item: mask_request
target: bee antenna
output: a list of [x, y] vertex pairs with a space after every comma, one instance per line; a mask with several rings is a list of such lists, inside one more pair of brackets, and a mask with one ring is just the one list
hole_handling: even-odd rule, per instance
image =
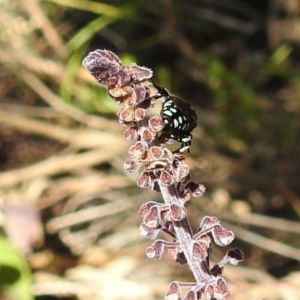
[[168, 97], [169, 95], [169, 93], [166, 88], [158, 86], [156, 83], [154, 83], [153, 79], [152, 82], [153, 86], [157, 89], [159, 94], [163, 97]]

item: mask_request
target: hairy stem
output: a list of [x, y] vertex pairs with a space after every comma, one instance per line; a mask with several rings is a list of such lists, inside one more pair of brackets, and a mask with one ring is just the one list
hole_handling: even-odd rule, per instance
[[[174, 228], [176, 235], [176, 240], [180, 243], [183, 252], [185, 256], [190, 269], [192, 272], [197, 283], [203, 282], [204, 277], [205, 279], [209, 275], [204, 272], [200, 265], [199, 261], [194, 260], [191, 247], [192, 243], [192, 236], [193, 236], [191, 227], [186, 217], [184, 219], [178, 222], [174, 222]], [[160, 189], [164, 200], [166, 204], [178, 203], [178, 197], [176, 197], [177, 192], [175, 187], [172, 185], [167, 187], [160, 185]]]

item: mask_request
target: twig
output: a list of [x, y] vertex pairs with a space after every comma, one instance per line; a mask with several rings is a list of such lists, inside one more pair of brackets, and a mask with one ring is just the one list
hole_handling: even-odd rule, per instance
[[27, 10], [31, 17], [39, 27], [40, 29], [43, 33], [44, 38], [48, 41], [48, 43], [53, 49], [56, 54], [60, 55], [60, 57], [65, 59], [68, 55], [68, 50], [65, 46], [62, 39], [58, 33], [57, 29], [56, 29], [47, 17], [44, 12], [44, 10], [42, 10], [40, 6], [40, 2], [39, 2], [35, 0], [29, 0], [23, 5], [26, 10]]
[[61, 80], [64, 69], [63, 64], [57, 61], [50, 60], [49, 58], [41, 57], [33, 53], [26, 49], [22, 49], [22, 51], [15, 50], [10, 48], [9, 51], [6, 49], [0, 49], [0, 62], [4, 64], [10, 71], [19, 70], [23, 67], [33, 72], [38, 74], [43, 75], [53, 76], [57, 80]]
[[[3, 110], [7, 112], [14, 113], [25, 116], [30, 117], [37, 117], [43, 119], [58, 119], [64, 115], [50, 107], [32, 106], [24, 105], [15, 103], [17, 101], [14, 99], [7, 99], [5, 100], [9, 103], [0, 103], [0, 112]], [[10, 104], [10, 103], [14, 103], [14, 104]]]
[[73, 195], [77, 193], [85, 194], [86, 193], [90, 194], [93, 193], [102, 193], [112, 188], [119, 188], [126, 187], [132, 184], [132, 180], [127, 177], [123, 176], [115, 176], [117, 175], [109, 176], [97, 172], [97, 174], [72, 177], [65, 177], [61, 179], [58, 179], [49, 184], [48, 191], [49, 196], [42, 197], [37, 204], [37, 208], [40, 210], [45, 209], [56, 204], [61, 200], [66, 198], [68, 196]]
[[222, 216], [222, 219], [232, 221], [236, 222], [234, 223], [250, 224], [254, 226], [273, 229], [273, 230], [289, 232], [300, 234], [300, 226], [299, 222], [295, 222], [277, 218], [251, 213], [244, 214], [240, 216], [229, 212], [223, 211], [216, 214]]
[[1, 188], [15, 185], [25, 181], [30, 180], [38, 176], [50, 176], [72, 171], [73, 170], [83, 168], [87, 166], [92, 166], [113, 159], [115, 155], [119, 154], [122, 148], [118, 147], [111, 147], [102, 149], [98, 149], [79, 154], [73, 154], [55, 157], [51, 157], [35, 164], [23, 168], [0, 173], [0, 186]]
[[128, 209], [133, 205], [130, 201], [121, 201], [114, 201], [116, 202], [106, 204], [96, 207], [95, 206], [78, 211], [67, 214], [54, 218], [47, 224], [47, 228], [49, 232], [53, 233], [58, 231], [64, 228], [76, 225], [93, 220], [98, 219], [105, 216], [110, 216], [114, 214], [119, 213]]
[[66, 103], [49, 89], [39, 78], [32, 73], [27, 71], [23, 71], [18, 74], [26, 84], [32, 88], [38, 95], [50, 105], [59, 111], [68, 116], [90, 127], [102, 128], [105, 123], [108, 129], [112, 124], [104, 118], [86, 114], [82, 111], [78, 109], [73, 106]]
[[[17, 114], [11, 113], [7, 111], [0, 111], [0, 124], [2, 124], [26, 133], [31, 134], [35, 134], [47, 137], [68, 145], [75, 149], [83, 149], [99, 147], [106, 146], [119, 143], [118, 134], [108, 133], [108, 131], [105, 127], [105, 122], [101, 127], [106, 131], [102, 131], [91, 129], [71, 129], [39, 120], [27, 118]], [[99, 125], [103, 122], [99, 119]]]
[[235, 233], [238, 238], [246, 242], [254, 245], [261, 248], [278, 254], [295, 260], [300, 261], [300, 250], [297, 249], [283, 244], [283, 243], [278, 242], [249, 231], [225, 222], [222, 222], [226, 224], [226, 227], [232, 229]]

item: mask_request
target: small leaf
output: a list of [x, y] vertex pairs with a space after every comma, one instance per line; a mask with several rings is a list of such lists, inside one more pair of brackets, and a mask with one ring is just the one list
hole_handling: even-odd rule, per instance
[[180, 285], [176, 282], [172, 282], [169, 287], [165, 295], [165, 300], [175, 300], [181, 299], [181, 290]]
[[161, 258], [164, 251], [164, 245], [161, 240], [156, 240], [151, 246], [146, 249], [146, 254], [148, 258], [155, 259], [159, 259]]
[[189, 290], [191, 291], [187, 291], [189, 292], [185, 295], [184, 300], [196, 300], [198, 299], [197, 294], [197, 293], [192, 290]]
[[0, 262], [1, 266], [0, 271], [0, 286], [10, 294], [11, 294], [14, 299], [19, 300], [33, 300], [32, 289], [32, 282], [31, 273], [28, 265], [26, 261], [22, 255], [4, 238], [0, 236]]
[[213, 228], [212, 233], [215, 243], [220, 246], [226, 246], [230, 244], [234, 239], [234, 235], [232, 231], [227, 230], [223, 227], [220, 225], [218, 225]]

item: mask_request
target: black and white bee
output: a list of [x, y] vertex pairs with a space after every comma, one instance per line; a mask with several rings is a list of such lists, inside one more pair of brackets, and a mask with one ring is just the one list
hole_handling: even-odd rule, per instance
[[163, 87], [158, 86], [152, 82], [154, 87], [159, 91], [151, 98], [158, 99], [163, 97], [163, 102], [161, 112], [162, 117], [165, 124], [164, 132], [169, 132], [172, 138], [182, 143], [180, 148], [173, 152], [180, 152], [189, 151], [191, 143], [193, 137], [191, 133], [197, 125], [197, 116], [194, 109], [190, 104], [190, 103], [175, 96], [169, 94], [169, 92]]

